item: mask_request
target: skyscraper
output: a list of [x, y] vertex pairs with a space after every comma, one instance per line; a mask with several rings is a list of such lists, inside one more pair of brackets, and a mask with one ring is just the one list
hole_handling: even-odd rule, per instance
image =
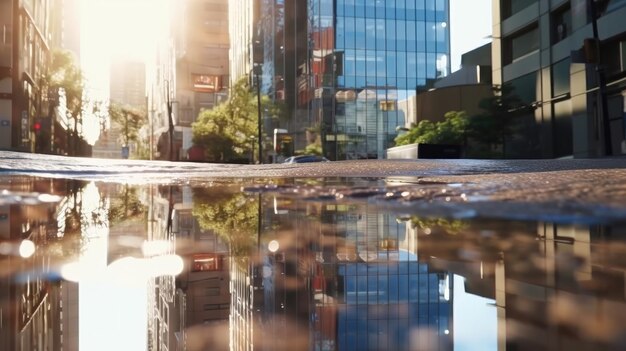
[[286, 1], [262, 1], [250, 46], [255, 63], [263, 69], [249, 74], [259, 74], [260, 90], [277, 102], [284, 104], [286, 113], [281, 116], [264, 116], [265, 134], [270, 135], [273, 128], [286, 129], [293, 138], [295, 151], [317, 145], [328, 159], [384, 158], [386, 149], [393, 144], [397, 126], [404, 125], [405, 116], [397, 108], [397, 102], [415, 94], [417, 89], [425, 86], [428, 80], [444, 76], [449, 72], [449, 2], [445, 0], [376, 1], [372, 0], [332, 0]]

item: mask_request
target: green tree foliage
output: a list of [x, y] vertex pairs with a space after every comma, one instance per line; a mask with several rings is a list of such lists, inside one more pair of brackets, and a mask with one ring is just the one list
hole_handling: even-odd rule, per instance
[[464, 145], [468, 120], [466, 113], [463, 111], [451, 111], [445, 114], [443, 121], [437, 122], [432, 122], [428, 120], [421, 120], [418, 125], [412, 128], [406, 133], [398, 136], [395, 140], [397, 146], [407, 145], [416, 143], [435, 144], [451, 144]]
[[410, 221], [411, 225], [415, 228], [418, 228], [424, 230], [432, 230], [439, 229], [444, 231], [449, 234], [455, 235], [467, 229], [468, 225], [466, 222], [460, 220], [456, 220], [441, 218], [424, 218], [416, 216], [411, 216]]
[[[237, 158], [244, 158], [252, 152], [253, 145], [250, 141], [250, 137], [258, 137], [258, 110], [257, 95], [251, 90], [246, 78], [240, 80], [231, 88], [229, 100], [209, 110], [203, 110], [199, 115], [196, 122], [192, 123], [193, 143], [204, 148], [208, 159], [215, 162], [227, 162]], [[272, 102], [264, 95], [260, 101], [265, 115], [271, 118], [279, 118], [283, 112], [283, 106]]]
[[252, 250], [258, 243], [259, 199], [242, 193], [236, 189], [232, 189], [225, 187], [205, 188], [194, 189], [193, 198], [194, 207], [192, 213], [203, 230], [211, 230], [218, 234], [225, 242], [229, 243], [232, 255], [239, 257], [248, 257]]
[[250, 137], [258, 135], [257, 127], [258, 121], [257, 99], [249, 87], [247, 80], [243, 79], [234, 84], [228, 101], [209, 110], [203, 110], [198, 117], [197, 121], [192, 124], [193, 140], [194, 144], [204, 147], [209, 161], [222, 162], [228, 161], [242, 156], [251, 149]]
[[120, 127], [122, 142], [125, 146], [131, 143], [136, 143], [139, 138], [139, 131], [147, 122], [147, 115], [144, 109], [138, 109], [128, 106], [112, 103], [109, 107], [109, 116], [111, 121]]
[[221, 162], [235, 158], [237, 154], [235, 147], [236, 139], [235, 141], [236, 128], [233, 122], [231, 124], [231, 115], [229, 112], [227, 104], [221, 104], [209, 110], [203, 110], [200, 114], [196, 122], [192, 123], [193, 143], [202, 147], [205, 149], [205, 154], [210, 161]]
[[306, 146], [303, 152], [304, 155], [315, 155], [322, 156], [323, 152], [322, 151], [322, 146], [318, 143], [313, 143]]
[[57, 92], [62, 88], [65, 93], [67, 108], [70, 117], [77, 121], [81, 115], [83, 107], [83, 96], [85, 84], [82, 72], [76, 64], [72, 55], [69, 51], [53, 49], [50, 65], [47, 74], [45, 74], [44, 79], [51, 91]]

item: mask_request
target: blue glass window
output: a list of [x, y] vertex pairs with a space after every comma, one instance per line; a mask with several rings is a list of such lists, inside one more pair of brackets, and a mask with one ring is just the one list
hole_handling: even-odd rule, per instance
[[337, 7], [336, 11], [337, 13], [338, 19], [345, 15], [344, 11], [344, 6], [345, 0], [337, 0]]
[[398, 20], [397, 22], [396, 20], [396, 49], [400, 51], [402, 51], [406, 50], [406, 23], [407, 22]]
[[395, 19], [396, 17], [396, 0], [387, 0], [383, 1], [380, 1], [385, 4], [386, 8], [385, 14], [385, 18], [390, 19]]
[[416, 51], [417, 47], [416, 34], [416, 22], [410, 21], [408, 21], [407, 24], [406, 29], [406, 33], [407, 43], [406, 48], [408, 52], [412, 52]]
[[376, 40], [377, 36], [376, 27], [376, 20], [374, 19], [366, 19], [365, 22], [366, 22], [365, 27], [365, 33], [366, 43], [365, 48], [369, 50], [375, 50], [376, 48]]
[[356, 18], [355, 21], [355, 48], [364, 48], [366, 45], [367, 37], [366, 32], [365, 19], [363, 18]]
[[396, 21], [390, 20], [386, 20], [386, 38], [388, 38], [388, 40], [386, 40], [387, 50], [394, 51], [396, 50], [395, 40], [396, 34]]
[[344, 11], [345, 15], [350, 17], [354, 17], [355, 13], [355, 0], [343, 0], [345, 1], [344, 6]]
[[364, 18], [365, 16], [365, 8], [366, 0], [355, 0], [355, 17], [360, 18]]

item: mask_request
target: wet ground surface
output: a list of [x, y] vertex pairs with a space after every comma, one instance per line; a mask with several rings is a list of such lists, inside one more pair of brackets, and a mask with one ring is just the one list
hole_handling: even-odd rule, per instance
[[625, 350], [626, 346], [626, 159], [533, 161], [430, 160], [354, 161], [288, 165], [231, 165], [79, 159], [0, 152], [0, 350], [103, 350]]

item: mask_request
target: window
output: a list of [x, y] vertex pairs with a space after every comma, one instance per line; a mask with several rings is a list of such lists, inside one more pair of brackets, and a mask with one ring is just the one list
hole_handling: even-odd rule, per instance
[[502, 3], [502, 15], [501, 13], [503, 19], [507, 18], [515, 14], [520, 11], [537, 2], [537, 0], [503, 0]]
[[568, 4], [562, 7], [554, 12], [552, 16], [552, 43], [556, 43], [562, 40], [571, 35], [572, 31], [572, 21], [571, 10], [568, 2]]
[[517, 61], [539, 50], [539, 31], [536, 25], [524, 30], [504, 39], [503, 61], [506, 65]]
[[571, 61], [568, 57], [567, 59], [560, 61], [556, 63], [552, 66], [552, 96], [554, 97], [562, 95], [570, 92], [570, 65]]
[[530, 104], [537, 101], [537, 81], [538, 72], [534, 72], [509, 81], [508, 83], [513, 89], [511, 94], [518, 97], [523, 104]]

